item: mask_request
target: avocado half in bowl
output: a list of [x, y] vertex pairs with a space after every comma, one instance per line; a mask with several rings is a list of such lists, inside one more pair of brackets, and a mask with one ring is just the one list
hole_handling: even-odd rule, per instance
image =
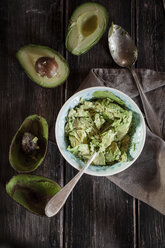
[[[143, 116], [137, 104], [128, 96], [122, 92], [113, 88], [103, 87], [92, 87], [78, 92], [68, 99], [61, 109], [56, 120], [55, 131], [56, 142], [61, 153], [68, 163], [72, 165], [75, 168], [79, 170], [83, 167], [85, 163], [90, 157], [96, 146], [99, 152], [99, 155], [97, 159], [84, 173], [97, 176], [109, 176], [120, 172], [131, 166], [139, 156], [144, 146], [146, 135], [146, 128]], [[71, 135], [68, 140], [67, 134], [68, 128], [68, 118], [72, 118], [72, 114], [78, 118], [73, 117], [72, 123], [75, 123], [76, 118], [76, 126], [79, 126], [76, 139], [79, 143], [82, 136], [84, 138], [81, 141], [83, 144], [81, 153], [86, 155], [81, 157], [81, 155], [77, 149], [80, 145], [75, 143], [75, 138], [73, 141], [71, 136], [74, 135], [73, 129]], [[93, 101], [95, 101], [95, 106], [100, 104], [105, 106], [110, 103], [111, 108], [108, 112], [100, 110], [96, 110], [96, 107], [92, 108]], [[86, 118], [89, 122], [84, 129], [84, 124], [77, 124], [85, 114], [87, 107], [90, 113], [87, 113]], [[94, 122], [94, 129], [95, 135], [91, 135], [92, 131], [90, 129], [90, 142], [89, 140], [89, 136], [86, 137], [90, 128], [91, 122]], [[98, 114], [101, 113], [101, 117], [102, 121], [98, 121]], [[88, 106], [79, 109], [82, 105], [82, 103]], [[85, 151], [88, 145], [89, 154]], [[70, 128], [72, 128], [72, 124], [69, 124]], [[108, 122], [108, 130], [106, 125]], [[94, 111], [96, 114], [92, 115]], [[89, 108], [89, 102], [91, 106]], [[123, 128], [118, 128], [119, 126]], [[99, 137], [97, 141], [97, 136]]]
[[100, 40], [106, 29], [108, 21], [108, 13], [105, 7], [97, 3], [89, 2], [82, 4], [76, 8], [71, 17], [70, 22], [67, 33], [66, 40], [66, 47], [68, 51], [75, 55], [80, 55], [86, 52]]

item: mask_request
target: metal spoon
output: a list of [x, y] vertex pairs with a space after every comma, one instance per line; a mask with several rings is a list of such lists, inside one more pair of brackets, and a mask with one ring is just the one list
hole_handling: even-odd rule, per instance
[[68, 183], [54, 196], [49, 200], [45, 208], [45, 212], [46, 216], [51, 217], [57, 214], [63, 206], [64, 205], [66, 201], [73, 189], [76, 185], [81, 177], [92, 162], [95, 158], [97, 154], [97, 152], [95, 152], [90, 159], [86, 164], [69, 183]]
[[111, 27], [110, 27], [108, 35], [108, 39], [109, 47], [111, 55], [114, 60], [119, 66], [128, 68], [132, 74], [136, 83], [137, 89], [138, 87], [139, 92], [142, 102], [147, 122], [152, 132], [161, 137], [162, 137], [162, 135], [158, 119], [153, 109], [148, 100], [148, 99], [144, 93], [138, 77], [132, 65], [136, 62], [138, 54], [137, 49], [132, 39], [128, 33], [118, 25], [112, 23]]

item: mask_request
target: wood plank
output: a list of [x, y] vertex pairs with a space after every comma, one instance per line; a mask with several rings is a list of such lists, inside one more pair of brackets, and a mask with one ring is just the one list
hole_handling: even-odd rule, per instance
[[[34, 1], [30, 0], [28, 1], [24, 0], [6, 1], [0, 1], [0, 34], [1, 38], [0, 65], [1, 69], [0, 80], [1, 81], [0, 88], [1, 95], [0, 110], [1, 121], [0, 122], [0, 141], [1, 154], [0, 179], [0, 196], [1, 200], [0, 209], [0, 239], [13, 240], [12, 242], [23, 243], [31, 246], [43, 248], [56, 247], [63, 247], [63, 211], [53, 219], [44, 218], [36, 216], [28, 212], [9, 198], [5, 191], [5, 182], [17, 173], [10, 167], [8, 160], [8, 155], [9, 145], [14, 134], [24, 119], [28, 115], [36, 113], [45, 117], [49, 123], [50, 139], [54, 141], [54, 125], [58, 112], [62, 105], [63, 101], [63, 86], [53, 89], [45, 89], [40, 87], [34, 83], [26, 76], [15, 57], [16, 53], [21, 46], [31, 43], [44, 45], [48, 45], [62, 53], [65, 51], [62, 43], [63, 39], [63, 1], [57, 0], [49, 0], [45, 1], [38, 0]], [[56, 146], [50, 145], [46, 159], [44, 163], [34, 174], [46, 176], [56, 180], [58, 183], [63, 184], [63, 160]]]
[[[1, 155], [0, 178], [0, 195], [1, 199], [0, 212], [0, 239], [13, 240], [17, 243], [32, 247], [98, 247], [136, 247], [136, 228], [135, 224], [139, 224], [139, 247], [165, 247], [165, 218], [145, 204], [139, 202], [139, 223], [137, 223], [135, 201], [105, 178], [98, 178], [85, 175], [75, 189], [64, 210], [65, 217], [62, 212], [52, 219], [40, 218], [29, 213], [12, 201], [5, 193], [5, 182], [17, 173], [9, 166], [8, 157], [9, 144], [15, 132], [25, 117], [33, 113], [41, 114], [47, 119], [50, 127], [50, 140], [54, 141], [54, 123], [63, 102], [65, 85], [56, 89], [43, 89], [31, 82], [24, 73], [15, 58], [16, 51], [24, 44], [33, 43], [50, 46], [65, 55], [64, 42], [63, 10], [66, 6], [66, 25], [72, 12], [76, 6], [85, 1], [70, 1], [48, 0], [27, 1], [23, 0], [7, 1], [1, 0], [0, 5], [0, 62], [1, 68], [0, 83], [0, 145]], [[137, 37], [137, 43], [139, 51], [137, 67], [145, 67], [163, 71], [165, 67], [164, 62], [164, 45], [163, 35], [164, 25], [163, 21], [164, 15], [162, 1], [153, 0], [137, 1], [137, 34], [134, 34], [134, 1], [104, 1], [104, 3], [100, 0], [107, 8], [110, 14], [109, 26], [112, 20], [125, 28], [133, 37]], [[79, 57], [66, 53], [72, 71], [67, 86], [67, 97], [73, 94], [79, 86], [84, 77], [88, 74], [89, 69], [93, 67], [116, 67], [109, 54], [107, 42], [107, 30], [101, 41], [86, 54]], [[63, 171], [66, 183], [77, 172], [67, 164], [64, 172], [63, 160], [56, 146], [50, 143], [47, 156], [44, 163], [35, 173], [49, 177], [63, 184]], [[65, 236], [63, 240], [63, 216], [65, 223], [64, 232]], [[155, 100], [159, 100], [155, 94]]]
[[[87, 247], [98, 247], [107, 248], [112, 247], [116, 248], [129, 247], [135, 247], [133, 242], [137, 240], [134, 236], [134, 225], [133, 210], [133, 198], [121, 190], [105, 178], [100, 178], [84, 175], [83, 177], [74, 190], [69, 200], [67, 201], [65, 209], [65, 247], [71, 248], [76, 247], [82, 248]], [[107, 41], [107, 37], [108, 29], [98, 44], [93, 47], [88, 53], [77, 57], [67, 52], [67, 56], [71, 69], [71, 74], [68, 81], [67, 88], [67, 97], [73, 94], [78, 88], [84, 78], [92, 67], [117, 67], [113, 61], [109, 53]], [[96, 1], [103, 4], [107, 9], [110, 15], [108, 28], [112, 21], [122, 26], [130, 32], [131, 30], [131, 1], [123, 1], [114, 0], [112, 1]], [[75, 0], [73, 5], [70, 1], [66, 1], [66, 25], [74, 9], [81, 3], [86, 1]], [[66, 182], [69, 180], [78, 172], [67, 163], [65, 174]]]
[[[164, 31], [165, 26], [164, 19], [164, 15], [163, 2], [160, 0], [147, 0], [143, 1], [137, 0], [137, 43], [139, 55], [137, 65], [138, 68], [147, 68], [154, 69], [160, 71], [165, 71], [165, 62]], [[158, 212], [147, 205], [139, 201], [139, 207], [138, 205], [139, 213], [139, 247], [142, 248], [152, 247], [156, 248], [165, 247], [165, 217]], [[161, 105], [159, 94], [165, 94], [165, 89], [162, 90], [160, 89], [157, 95], [153, 92], [154, 96], [148, 100], [154, 99], [155, 102], [160, 102]], [[164, 117], [158, 115], [158, 116], [161, 121]], [[158, 113], [158, 109], [154, 109]], [[165, 132], [165, 125], [164, 130]]]

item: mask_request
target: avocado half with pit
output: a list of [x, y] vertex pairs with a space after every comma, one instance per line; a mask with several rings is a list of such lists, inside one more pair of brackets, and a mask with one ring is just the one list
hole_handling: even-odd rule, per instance
[[11, 165], [16, 171], [21, 172], [29, 172], [33, 171], [38, 168], [44, 159], [47, 151], [48, 141], [48, 126], [47, 122], [43, 117], [36, 115], [32, 115], [28, 117], [27, 117], [21, 125], [20, 127], [13, 138], [10, 146], [9, 155], [9, 160]]
[[69, 68], [67, 63], [63, 56], [56, 51], [50, 48], [45, 46], [40, 46], [31, 44], [23, 47], [17, 52], [16, 56], [27, 75], [31, 78], [30, 79], [39, 85], [46, 88], [52, 88], [57, 86], [63, 83], [67, 78], [69, 74]]
[[74, 11], [71, 17], [70, 24], [68, 28], [68, 30], [66, 38], [66, 47], [72, 54], [76, 55], [80, 55], [86, 52], [94, 45], [99, 41], [106, 29], [108, 21], [108, 13], [106, 9], [101, 5], [97, 3], [89, 2], [81, 5]]
[[22, 175], [20, 174], [10, 179], [6, 186], [6, 190], [9, 195], [11, 198], [31, 212], [38, 215], [44, 216], [45, 214], [45, 207], [47, 203], [61, 188], [56, 182], [50, 179], [41, 176], [31, 175], [25, 175], [27, 174]]

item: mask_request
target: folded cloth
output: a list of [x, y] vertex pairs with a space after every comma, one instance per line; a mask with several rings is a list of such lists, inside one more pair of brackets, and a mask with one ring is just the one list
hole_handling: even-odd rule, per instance
[[[107, 177], [107, 178], [129, 194], [138, 199], [146, 203], [156, 209], [160, 212], [165, 215], [165, 142], [159, 137], [154, 134], [147, 128], [147, 133], [145, 145], [143, 150], [141, 154], [134, 164], [130, 167], [124, 171], [116, 175]], [[141, 106], [138, 96], [138, 91], [136, 87], [135, 83], [130, 73], [127, 69], [101, 69], [92, 69], [87, 77], [80, 86], [79, 90], [84, 89], [88, 87], [99, 86], [105, 86], [115, 88], [125, 93], [135, 100], [137, 104]], [[144, 92], [148, 92], [147, 95], [151, 104], [155, 110], [161, 123], [162, 129], [164, 132], [163, 128], [165, 119], [165, 72], [157, 72], [152, 70], [146, 69], [138, 69], [137, 72], [141, 81], [142, 87], [143, 85]]]

